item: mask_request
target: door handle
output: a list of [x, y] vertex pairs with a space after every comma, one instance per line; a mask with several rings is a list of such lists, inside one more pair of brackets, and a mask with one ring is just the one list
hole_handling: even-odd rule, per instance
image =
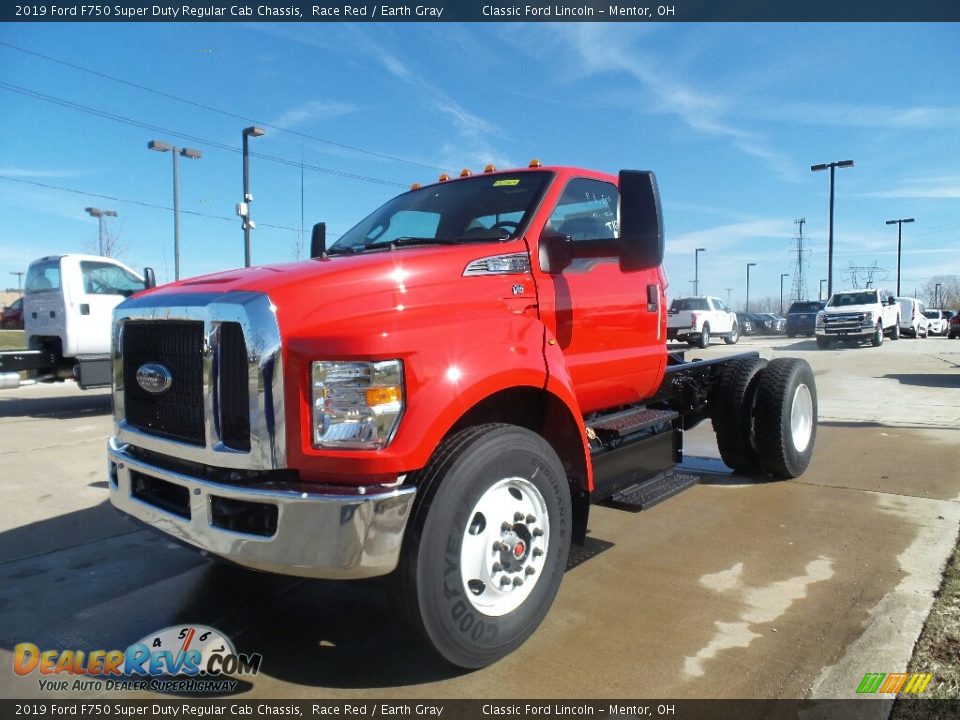
[[647, 284], [647, 312], [657, 312], [659, 301], [659, 289], [657, 284]]

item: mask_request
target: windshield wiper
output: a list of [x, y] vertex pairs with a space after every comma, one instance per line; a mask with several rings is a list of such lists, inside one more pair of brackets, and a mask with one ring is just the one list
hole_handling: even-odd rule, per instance
[[459, 240], [452, 238], [420, 237], [408, 236], [401, 236], [388, 241], [376, 241], [367, 245], [362, 249], [377, 248], [381, 248], [391, 246], [397, 247], [402, 246], [425, 245], [434, 244], [442, 245], [459, 244]]

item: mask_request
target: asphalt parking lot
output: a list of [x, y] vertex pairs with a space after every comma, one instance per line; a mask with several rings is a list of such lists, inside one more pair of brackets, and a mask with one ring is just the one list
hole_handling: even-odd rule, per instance
[[816, 453], [807, 474], [791, 482], [769, 482], [729, 474], [720, 463], [709, 422], [687, 433], [689, 467], [701, 473], [701, 484], [639, 515], [606, 507], [594, 507], [584, 556], [567, 573], [556, 602], [539, 631], [520, 650], [492, 667], [469, 673], [453, 671], [419, 648], [392, 612], [378, 582], [342, 584], [256, 574], [216, 564], [122, 518], [107, 502], [105, 443], [111, 427], [109, 395], [103, 391], [84, 393], [69, 385], [28, 388], [0, 393], [0, 695], [21, 698], [51, 697], [33, 677], [19, 679], [10, 671], [15, 644], [28, 641], [42, 648], [120, 649], [156, 630], [178, 623], [201, 623], [223, 630], [240, 649], [264, 655], [263, 671], [237, 689], [246, 697], [277, 698], [742, 698], [852, 697], [865, 672], [904, 672], [960, 528], [960, 342], [934, 338], [819, 351], [812, 339], [744, 338], [736, 348], [719, 343], [689, 356], [706, 357], [753, 349], [768, 357], [793, 355], [807, 358], [815, 371], [820, 403]]

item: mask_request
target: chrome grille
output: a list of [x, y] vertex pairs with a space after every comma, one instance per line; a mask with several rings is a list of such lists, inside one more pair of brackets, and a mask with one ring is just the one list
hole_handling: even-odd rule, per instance
[[851, 313], [849, 314], [828, 314], [824, 316], [824, 325], [825, 329], [834, 330], [848, 330], [859, 329], [864, 323], [864, 313]]
[[[263, 470], [281, 469], [286, 466], [283, 382], [280, 360], [281, 343], [274, 308], [268, 297], [260, 293], [236, 292], [221, 294], [148, 295], [126, 301], [115, 310], [113, 343], [114, 417], [117, 440], [154, 452], [220, 468]], [[137, 386], [137, 370], [145, 364], [163, 364], [174, 378], [166, 393], [152, 394]]]

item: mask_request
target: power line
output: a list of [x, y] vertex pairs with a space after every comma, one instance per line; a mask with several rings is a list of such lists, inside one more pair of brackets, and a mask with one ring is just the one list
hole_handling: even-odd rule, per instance
[[[43, 188], [72, 193], [84, 196], [104, 199], [156, 209], [172, 211], [171, 207], [142, 201], [95, 193], [23, 179], [0, 175], [0, 179], [15, 182], [32, 185]], [[219, 216], [201, 212], [181, 209], [179, 212], [205, 218], [233, 222], [237, 221], [235, 217]], [[258, 227], [263, 227], [294, 232], [301, 232], [298, 228], [258, 222]], [[335, 233], [327, 233], [332, 236], [339, 236]]]
[[[0, 88], [64, 107], [132, 126], [170, 135], [231, 152], [242, 153], [241, 149], [227, 144], [188, 134], [83, 105], [6, 82], [0, 82]], [[406, 188], [406, 184], [313, 165], [309, 165], [282, 157], [250, 152], [250, 156], [277, 163], [295, 167], [301, 167], [321, 173], [388, 186]]]
[[169, 93], [59, 59], [0, 40], [0, 45], [27, 54], [80, 71], [169, 99], [259, 126], [268, 128], [325, 144], [378, 158], [434, 170], [445, 170], [443, 168], [342, 143], [286, 128], [191, 100]]

